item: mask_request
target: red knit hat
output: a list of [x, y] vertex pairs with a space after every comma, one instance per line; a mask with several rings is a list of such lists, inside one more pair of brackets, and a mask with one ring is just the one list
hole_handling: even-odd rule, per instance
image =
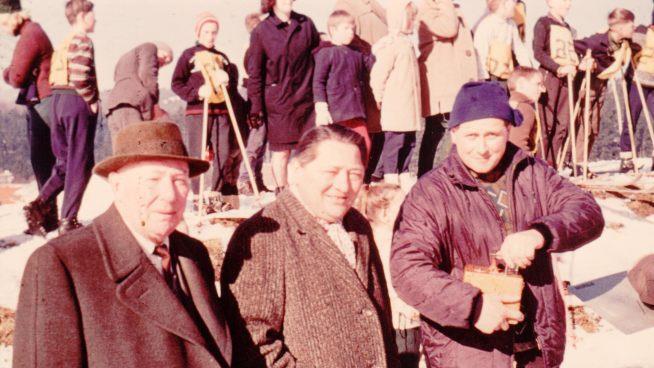
[[207, 23], [214, 23], [218, 26], [220, 25], [218, 20], [211, 12], [207, 11], [206, 11], [199, 14], [198, 14], [195, 28], [195, 32], [196, 38], [199, 38], [199, 36], [202, 26]]

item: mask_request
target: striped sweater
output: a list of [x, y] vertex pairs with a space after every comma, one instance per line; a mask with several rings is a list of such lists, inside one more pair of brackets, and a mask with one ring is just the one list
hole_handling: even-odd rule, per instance
[[69, 81], [67, 86], [55, 86], [52, 88], [64, 88], [73, 89], [90, 105], [98, 101], [99, 96], [94, 58], [94, 49], [92, 41], [88, 36], [84, 35], [74, 34], [68, 47], [68, 65]]

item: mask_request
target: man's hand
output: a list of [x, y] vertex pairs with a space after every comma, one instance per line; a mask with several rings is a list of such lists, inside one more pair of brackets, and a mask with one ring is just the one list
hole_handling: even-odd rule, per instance
[[325, 102], [315, 102], [316, 120], [316, 125], [319, 126], [328, 125], [333, 123], [333, 120], [329, 112], [328, 104]]
[[545, 239], [539, 231], [533, 229], [508, 235], [505, 239], [497, 255], [499, 258], [503, 259], [509, 269], [517, 267], [522, 268], [526, 268], [530, 266], [535, 257], [536, 250], [541, 249], [545, 243]]
[[557, 76], [560, 78], [571, 74], [573, 75], [577, 72], [577, 68], [573, 65], [568, 65], [564, 66], [560, 66], [557, 70]]
[[511, 309], [504, 304], [511, 304], [520, 302], [514, 298], [504, 297], [488, 294], [482, 294], [481, 298], [482, 308], [478, 318], [474, 325], [478, 330], [485, 334], [490, 334], [500, 330], [507, 331], [512, 323], [519, 322], [524, 319], [524, 315], [519, 310]]
[[247, 122], [248, 126], [252, 129], [256, 129], [262, 126], [264, 123], [263, 113], [251, 113], [248, 115]]
[[589, 55], [588, 55], [581, 61], [579, 66], [579, 70], [584, 71], [588, 70], [593, 71], [595, 68], [595, 60]]
[[198, 95], [199, 99], [204, 100], [210, 97], [212, 93], [212, 87], [208, 84], [203, 84], [198, 91]]

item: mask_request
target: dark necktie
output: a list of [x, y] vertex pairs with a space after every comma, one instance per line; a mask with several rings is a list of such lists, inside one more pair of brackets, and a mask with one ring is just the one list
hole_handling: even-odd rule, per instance
[[170, 252], [166, 244], [161, 244], [156, 246], [153, 253], [161, 258], [161, 264], [164, 278], [169, 287], [174, 291], [176, 291], [173, 279], [172, 260]]

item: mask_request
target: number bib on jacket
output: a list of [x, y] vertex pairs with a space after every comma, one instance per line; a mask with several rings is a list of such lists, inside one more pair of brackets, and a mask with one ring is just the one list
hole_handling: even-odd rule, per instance
[[51, 59], [51, 64], [49, 78], [49, 82], [51, 86], [67, 86], [69, 82], [68, 57], [68, 51], [72, 40], [72, 36], [68, 36], [53, 52]]
[[487, 69], [490, 75], [506, 80], [513, 71], [514, 67], [512, 49], [511, 45], [495, 39], [490, 45], [489, 49], [488, 58], [486, 64]]
[[643, 73], [651, 74], [654, 75], [654, 31], [650, 27], [646, 34], [645, 43], [642, 50], [639, 55], [637, 63], [637, 71]]
[[566, 27], [555, 25], [550, 26], [550, 55], [555, 62], [562, 66], [572, 65], [577, 66], [579, 63], [579, 59], [575, 51], [574, 46], [572, 32]]
[[214, 104], [224, 103], [225, 99], [221, 86], [214, 80], [213, 76], [216, 71], [223, 68], [224, 63], [222, 58], [220, 55], [207, 51], [200, 51], [195, 53], [193, 60], [196, 68], [200, 70], [205, 81], [205, 82], [211, 86], [211, 94], [208, 100], [209, 103]]

